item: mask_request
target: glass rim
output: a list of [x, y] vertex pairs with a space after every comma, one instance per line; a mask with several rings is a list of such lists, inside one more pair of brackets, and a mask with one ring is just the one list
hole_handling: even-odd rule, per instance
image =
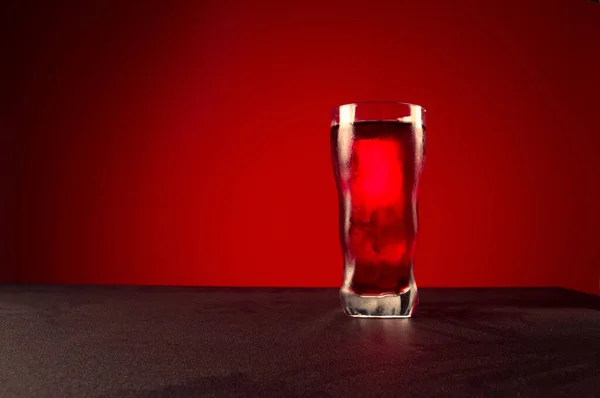
[[426, 112], [426, 108], [420, 105], [413, 103], [399, 101], [389, 100], [370, 100], [368, 101], [360, 101], [345, 103], [337, 105], [332, 108], [332, 113], [344, 106], [355, 105], [355, 106], [366, 105], [375, 105], [379, 104], [384, 105], [390, 105], [394, 104], [399, 105], [404, 105], [410, 107], [417, 107], [421, 109], [421, 111]]

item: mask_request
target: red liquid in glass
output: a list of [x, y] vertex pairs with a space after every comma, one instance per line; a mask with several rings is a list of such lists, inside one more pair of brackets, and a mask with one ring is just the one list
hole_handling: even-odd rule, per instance
[[354, 267], [346, 265], [346, 284], [354, 294], [364, 295], [401, 294], [410, 288], [417, 226], [417, 216], [416, 205], [418, 180], [423, 157], [423, 137], [416, 136], [411, 124], [398, 122], [357, 122], [352, 125], [331, 127], [332, 155], [340, 208], [340, 230], [342, 246], [345, 262], [354, 262]]

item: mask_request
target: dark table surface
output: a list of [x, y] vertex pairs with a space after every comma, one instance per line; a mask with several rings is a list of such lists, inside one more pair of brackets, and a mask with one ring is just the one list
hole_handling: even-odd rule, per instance
[[445, 396], [469, 397], [476, 396], [561, 396], [600, 397], [600, 297], [559, 289], [420, 289], [420, 304], [413, 319], [352, 319], [341, 313], [336, 289], [267, 289], [0, 285], [0, 397], [25, 396], [75, 397], [142, 396], [154, 397], [227, 396]]

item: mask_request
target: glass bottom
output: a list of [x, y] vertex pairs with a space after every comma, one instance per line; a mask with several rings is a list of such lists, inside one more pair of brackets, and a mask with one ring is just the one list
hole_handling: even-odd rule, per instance
[[343, 311], [348, 315], [352, 317], [371, 318], [410, 318], [418, 302], [417, 289], [415, 284], [411, 288], [402, 294], [388, 294], [376, 296], [364, 296], [358, 295], [345, 288], [340, 289], [340, 298]]

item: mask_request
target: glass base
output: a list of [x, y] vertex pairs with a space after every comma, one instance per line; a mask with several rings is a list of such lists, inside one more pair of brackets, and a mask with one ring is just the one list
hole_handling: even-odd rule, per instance
[[371, 318], [410, 318], [418, 301], [416, 285], [407, 291], [401, 294], [388, 294], [377, 296], [363, 296], [353, 293], [348, 289], [341, 288], [340, 292], [340, 296], [342, 308], [346, 314], [352, 317]]

